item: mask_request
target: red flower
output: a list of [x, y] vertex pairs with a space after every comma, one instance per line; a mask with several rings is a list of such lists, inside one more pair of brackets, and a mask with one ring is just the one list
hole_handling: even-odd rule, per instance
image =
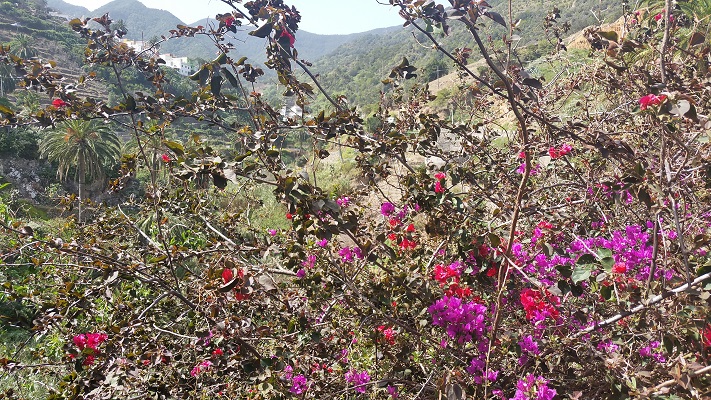
[[387, 236], [389, 240], [393, 241], [393, 242], [397, 241], [397, 235], [394, 233], [392, 233]]
[[444, 193], [445, 189], [443, 187], [441, 183], [441, 181], [436, 181], [434, 189], [435, 193]]
[[295, 38], [288, 30], [284, 29], [281, 34], [280, 37], [281, 38], [285, 37], [289, 39], [290, 48], [291, 47], [293, 47], [295, 42]]
[[657, 96], [653, 94], [649, 94], [639, 99], [640, 106], [640, 110], [644, 110], [650, 106], [658, 105], [662, 103], [666, 98], [666, 96], [664, 95]]
[[705, 348], [710, 348], [711, 346], [711, 323], [710, 323], [706, 325], [706, 326], [701, 332], [701, 336], [702, 342]]
[[496, 276], [498, 272], [497, 268], [493, 267], [490, 267], [486, 272], [487, 277], [492, 277]]
[[224, 20], [225, 24], [227, 27], [231, 27], [234, 24], [235, 18], [234, 19], [231, 15]]
[[435, 174], [434, 177], [439, 180], [444, 180], [446, 177], [445, 173], [441, 172], [439, 172]]
[[233, 280], [234, 275], [232, 270], [228, 268], [224, 268], [222, 272], [222, 276], [224, 283], [227, 283]]
[[658, 22], [659, 21], [662, 19], [662, 13], [657, 13], [659, 14], [655, 15], [654, 20]]
[[414, 232], [415, 230], [414, 224], [409, 224], [406, 229], [407, 232]]
[[216, 357], [221, 356], [224, 354], [222, 349], [218, 348], [212, 352], [212, 355]]
[[520, 300], [523, 307], [526, 312], [526, 318], [531, 322], [544, 320], [549, 317], [557, 321], [560, 312], [555, 307], [561, 303], [557, 296], [553, 295], [549, 292], [547, 290], [543, 293], [537, 290], [526, 288], [520, 292]]
[[163, 162], [168, 163], [171, 161], [170, 157], [166, 154], [165, 153], [161, 155], [161, 158]]
[[618, 263], [614, 265], [612, 270], [613, 270], [614, 273], [622, 274], [626, 272], [627, 270], [627, 268], [625, 264], [623, 263]]
[[69, 105], [67, 103], [61, 99], [55, 99], [54, 101], [53, 99], [52, 105], [57, 108], [61, 108]]
[[286, 215], [286, 219], [290, 220], [294, 217], [293, 216], [291, 213], [287, 212]]
[[450, 278], [453, 278], [453, 282], [458, 282], [461, 275], [460, 269], [458, 268], [459, 264], [451, 264], [447, 266], [443, 266], [442, 264], [437, 264], [434, 269], [433, 274], [433, 279], [439, 282], [442, 287]]
[[391, 327], [387, 327], [383, 325], [381, 325], [376, 328], [377, 331], [382, 333], [385, 340], [388, 344], [393, 345], [395, 344], [395, 333]]

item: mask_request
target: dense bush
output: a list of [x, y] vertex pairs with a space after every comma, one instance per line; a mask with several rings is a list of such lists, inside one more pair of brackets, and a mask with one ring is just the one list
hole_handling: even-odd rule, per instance
[[[138, 144], [137, 155], [126, 157], [113, 189], [119, 192], [137, 169], [149, 172], [145, 198], [131, 198], [117, 207], [94, 205], [92, 223], [69, 223], [59, 232], [36, 231], [23, 220], [5, 220], [3, 261], [14, 274], [2, 287], [2, 298], [33, 312], [31, 362], [21, 348], [1, 362], [9, 374], [43, 373], [49, 398], [446, 398], [701, 398], [708, 395], [711, 345], [709, 230], [711, 226], [709, 146], [709, 47], [704, 19], [690, 11], [674, 10], [670, 19], [655, 3], [648, 13], [628, 14], [629, 34], [588, 29], [591, 62], [573, 67], [562, 55], [554, 56], [560, 72], [546, 82], [525, 72], [509, 42], [491, 50], [480, 36], [478, 24], [498, 24], [508, 31], [511, 23], [483, 3], [452, 0], [453, 12], [426, 1], [391, 0], [410, 25], [476, 82], [468, 88], [464, 123], [442, 118], [426, 107], [433, 98], [425, 88], [404, 84], [418, 69], [405, 60], [390, 69], [371, 131], [363, 129], [364, 119], [341, 97], [329, 97], [329, 109], [286, 119], [262, 98], [257, 86], [262, 70], [239, 59], [239, 49], [220, 48], [223, 53], [195, 74], [196, 89], [190, 99], [168, 93], [160, 64], [117, 46], [108, 30], [93, 31], [76, 19], [70, 24], [77, 33], [90, 40], [86, 62], [112, 66], [121, 100], [114, 106], [80, 98], [32, 61], [26, 61], [26, 84], [43, 86], [61, 100], [34, 114], [32, 123], [46, 126], [77, 117], [106, 119], [128, 127]], [[246, 3], [234, 2], [235, 12], [219, 16], [219, 27], [211, 32], [219, 46], [238, 21], [255, 26], [251, 34], [267, 39], [268, 63], [298, 105], [307, 105], [319, 82], [300, 82], [296, 70], [312, 73], [293, 48], [301, 16], [279, 0], [257, 0]], [[268, 230], [252, 222], [254, 203], [234, 204], [224, 189], [268, 186], [286, 212]], [[181, 142], [165, 137], [165, 129], [179, 119], [196, 121], [237, 138], [233, 157], [225, 159], [195, 135]], [[346, 194], [316, 171], [340, 145], [352, 150], [361, 177]], [[479, 74], [465, 68], [472, 48], [444, 49], [430, 31], [447, 31], [449, 23], [463, 25], [488, 66]], [[301, 170], [284, 163], [279, 142], [305, 128], [313, 144], [313, 159]], [[155, 93], [131, 92], [121, 84], [122, 71], [131, 65], [157, 87]], [[199, 28], [182, 27], [171, 33], [179, 37], [207, 33]], [[226, 123], [225, 114], [247, 111], [252, 119]], [[22, 124], [22, 117], [4, 112], [5, 125]], [[238, 90], [239, 97], [222, 90], [227, 84]], [[111, 22], [106, 17], [95, 20], [107, 28]]]

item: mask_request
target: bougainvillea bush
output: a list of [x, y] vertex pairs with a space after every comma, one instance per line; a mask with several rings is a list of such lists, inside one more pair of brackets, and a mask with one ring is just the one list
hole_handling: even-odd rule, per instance
[[[31, 311], [32, 344], [2, 358], [3, 374], [44, 376], [49, 398], [245, 398], [555, 399], [616, 398], [705, 398], [710, 395], [711, 345], [709, 230], [711, 226], [710, 108], [708, 11], [689, 2], [647, 4], [644, 9], [625, 11], [623, 33], [591, 28], [584, 33], [590, 43], [587, 62], [570, 69], [560, 53], [549, 56], [557, 74], [547, 80], [527, 72], [517, 59], [508, 11], [495, 12], [486, 2], [450, 0], [451, 9], [427, 1], [391, 0], [408, 28], [471, 79], [464, 90], [470, 106], [461, 122], [443, 117], [427, 105], [433, 98], [426, 86], [412, 84], [418, 67], [403, 59], [385, 78], [375, 129], [365, 130], [363, 116], [342, 96], [332, 96], [298, 54], [300, 13], [280, 0], [233, 1], [234, 12], [217, 16], [217, 27], [176, 27], [169, 37], [211, 36], [221, 53], [193, 76], [196, 90], [190, 99], [170, 94], [159, 62], [118, 43], [109, 15], [69, 23], [87, 42], [86, 63], [111, 70], [120, 88], [123, 70], [136, 69], [155, 84], [155, 93], [123, 91], [124, 101], [117, 106], [82, 97], [43, 60], [24, 60], [3, 53], [4, 60], [23, 72], [25, 88], [45, 92], [54, 102], [27, 118], [2, 107], [3, 124], [49, 127], [71, 119], [99, 119], [129, 129], [139, 151], [127, 156], [111, 189], [119, 193], [141, 171], [150, 179], [144, 197], [130, 197], [119, 205], [88, 204], [91, 219], [69, 222], [63, 231], [29, 229], [29, 221], [9, 218], [3, 221], [5, 281], [2, 295]], [[285, 119], [260, 94], [263, 68], [241, 58], [239, 44], [230, 44], [225, 35], [242, 28], [265, 41], [269, 67], [295, 102], [306, 109], [314, 95], [326, 96], [332, 107]], [[352, 150], [361, 178], [347, 193], [332, 190], [316, 177], [317, 160], [343, 148]], [[255, 227], [249, 204], [234, 206], [229, 189], [267, 185], [284, 210], [273, 227]], [[164, 128], [184, 121], [208, 125], [234, 139], [232, 155], [218, 154], [195, 136], [186, 144], [163, 136]], [[313, 144], [313, 162], [303, 170], [285, 164], [278, 141], [305, 131]], [[471, 48], [446, 49], [437, 40], [455, 24], [471, 32]], [[560, 37], [555, 10], [545, 19], [552, 41]], [[466, 65], [478, 53], [488, 68], [480, 75]]]

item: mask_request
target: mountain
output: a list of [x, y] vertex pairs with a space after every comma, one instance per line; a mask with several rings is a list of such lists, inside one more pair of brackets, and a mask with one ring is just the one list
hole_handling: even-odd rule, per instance
[[[381, 82], [406, 56], [411, 65], [417, 66], [418, 82], [425, 83], [454, 70], [453, 63], [441, 53], [435, 50], [427, 37], [411, 26], [382, 34], [366, 34], [345, 43], [316, 62], [312, 70], [320, 75], [320, 83], [332, 95], [342, 94], [346, 96], [352, 104], [362, 105], [378, 103], [379, 91], [382, 87]], [[544, 20], [553, 10], [553, 4], [547, 3], [517, 1], [512, 3], [513, 20], [522, 19], [515, 33], [521, 37], [516, 46], [518, 55], [525, 63], [550, 53], [556, 39], [544, 28]], [[599, 23], [597, 19], [608, 22], [615, 21], [622, 13], [622, 3], [615, 0], [559, 0], [556, 5], [560, 15], [553, 25], [560, 26], [569, 22], [571, 30], [563, 36]], [[479, 51], [470, 33], [457, 21], [451, 20], [450, 25], [452, 29], [450, 35], [444, 37], [434, 34], [441, 46], [451, 52], [458, 48], [474, 48], [469, 62], [475, 62], [479, 57]], [[481, 17], [478, 26], [480, 36], [488, 47], [501, 45], [501, 39], [507, 30], [490, 19]], [[504, 0], [489, 0], [492, 10], [502, 15], [508, 15], [508, 2]], [[316, 102], [316, 108], [325, 105], [325, 99], [321, 95]], [[425, 24], [421, 22], [417, 23], [424, 28]]]
[[[433, 48], [427, 37], [412, 28], [391, 27], [368, 32], [346, 35], [318, 35], [299, 30], [296, 34], [296, 47], [300, 57], [314, 63], [312, 70], [320, 75], [320, 81], [331, 94], [345, 94], [353, 104], [375, 104], [379, 99], [380, 81], [405, 57], [418, 68], [419, 82], [428, 82], [453, 70], [453, 64]], [[183, 22], [167, 11], [152, 9], [135, 0], [115, 0], [90, 13], [94, 17], [108, 12], [114, 21], [122, 19], [128, 29], [128, 38], [136, 40], [149, 40], [156, 37], [169, 36], [169, 31]], [[550, 2], [528, 2], [518, 1], [512, 3], [513, 20], [522, 19], [515, 33], [521, 38], [517, 43], [518, 56], [525, 62], [549, 53], [555, 40], [545, 29], [544, 21], [554, 9]], [[569, 24], [572, 32], [597, 23], [601, 20], [612, 21], [621, 16], [622, 4], [615, 0], [560, 0], [555, 4], [560, 13], [555, 25]], [[161, 44], [161, 52], [209, 60], [215, 57], [215, 47], [207, 36], [197, 35], [196, 37], [169, 39]], [[236, 48], [230, 55], [236, 59], [245, 55], [253, 63], [264, 62], [266, 41], [249, 35], [253, 27], [240, 27], [237, 33], [225, 36]], [[437, 36], [441, 45], [450, 51], [459, 48], [475, 48], [470, 62], [476, 61], [478, 52], [470, 33], [453, 19], [451, 35], [444, 37]], [[478, 26], [481, 37], [490, 45], [498, 46], [507, 30], [489, 19], [482, 17]], [[504, 0], [489, 0], [493, 11], [508, 16], [508, 2]], [[217, 21], [208, 18], [193, 22], [190, 26], [217, 26]], [[63, 0], [47, 0], [65, 14], [70, 12]], [[277, 98], [275, 93], [269, 98]]]
[[[84, 15], [96, 17], [108, 13], [114, 21], [123, 20], [128, 30], [127, 39], [149, 41], [156, 37], [170, 37], [169, 31], [180, 24], [192, 26], [217, 26], [217, 21], [211, 18], [201, 19], [190, 24], [186, 24], [168, 11], [149, 8], [137, 0], [115, 0], [91, 12], [85, 8], [71, 5], [61, 0], [47, 0], [48, 6], [68, 16], [77, 17]], [[395, 27], [372, 30], [368, 32], [345, 35], [321, 35], [299, 30], [296, 36], [299, 57], [313, 61], [331, 52], [343, 44], [366, 35], [377, 34], [386, 34], [399, 28]], [[211, 40], [205, 36], [200, 35], [190, 38], [178, 38], [170, 39], [161, 44], [161, 52], [194, 58], [213, 59], [216, 51]], [[237, 33], [228, 35], [228, 39], [235, 47], [234, 58], [246, 56], [253, 62], [265, 62], [265, 40], [247, 34], [255, 28], [246, 26], [239, 29]]]
[[56, 10], [62, 14], [72, 18], [86, 16], [90, 15], [90, 12], [87, 8], [70, 4], [62, 0], [47, 0], [47, 7]]

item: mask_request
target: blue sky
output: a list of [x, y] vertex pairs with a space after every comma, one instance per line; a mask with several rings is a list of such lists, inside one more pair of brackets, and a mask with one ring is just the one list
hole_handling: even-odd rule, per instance
[[[302, 13], [302, 22], [300, 28], [313, 33], [324, 34], [346, 34], [366, 31], [377, 28], [400, 25], [404, 22], [398, 15], [397, 9], [387, 5], [378, 4], [377, 0], [286, 0], [285, 3], [295, 6]], [[218, 13], [223, 13], [229, 11], [230, 7], [217, 0], [139, 0], [148, 7], [168, 10], [186, 23], [191, 23], [206, 17], [213, 17]], [[109, 2], [111, 0], [64, 0], [69, 3], [83, 6], [91, 10], [95, 9]], [[379, 0], [383, 3], [388, 3], [388, 0]]]

